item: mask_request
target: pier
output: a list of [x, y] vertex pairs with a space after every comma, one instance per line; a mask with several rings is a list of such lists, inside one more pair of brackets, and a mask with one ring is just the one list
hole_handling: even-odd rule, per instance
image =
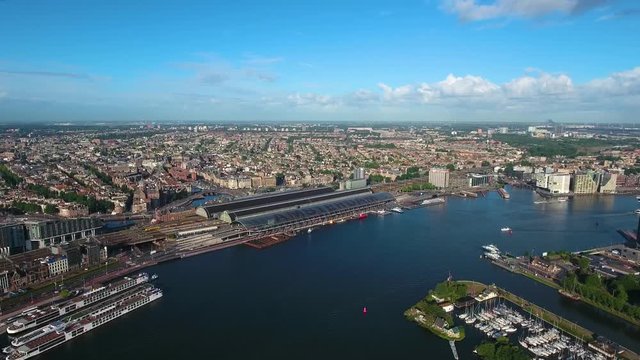
[[287, 241], [293, 237], [283, 234], [279, 234], [249, 241], [244, 244], [257, 249], [263, 249]]
[[510, 194], [503, 188], [499, 188], [497, 191], [500, 196], [505, 200], [510, 199]]
[[479, 196], [477, 192], [465, 191], [461, 191], [456, 195], [462, 196], [460, 197], [465, 197], [478, 198], [478, 196]]
[[455, 344], [455, 341], [451, 341], [453, 340], [449, 341], [449, 344], [452, 351], [453, 357], [455, 360], [459, 360], [459, 358]]

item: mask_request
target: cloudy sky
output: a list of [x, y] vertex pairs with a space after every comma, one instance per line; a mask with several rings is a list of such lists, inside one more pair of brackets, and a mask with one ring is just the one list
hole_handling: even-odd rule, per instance
[[186, 120], [239, 121], [263, 120], [340, 121], [573, 121], [640, 122], [640, 2], [617, 0], [327, 0], [310, 1], [288, 0], [221, 1], [135, 0], [0, 0], [0, 123], [28, 121], [121, 121]]

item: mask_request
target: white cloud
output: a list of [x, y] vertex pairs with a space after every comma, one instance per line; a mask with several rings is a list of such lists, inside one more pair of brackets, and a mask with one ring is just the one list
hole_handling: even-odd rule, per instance
[[437, 84], [441, 94], [445, 96], [461, 97], [484, 96], [490, 95], [500, 90], [499, 86], [478, 76], [467, 75], [462, 77], [457, 77], [450, 73], [445, 79]]
[[406, 85], [395, 88], [383, 83], [378, 83], [378, 87], [383, 90], [383, 99], [387, 101], [397, 101], [401, 102], [409, 99], [413, 94], [413, 85]]
[[571, 93], [574, 89], [572, 80], [566, 75], [562, 74], [556, 76], [544, 73], [540, 73], [539, 77], [525, 76], [517, 78], [503, 85], [503, 89], [507, 97], [514, 98], [522, 98], [549, 95], [565, 95]]
[[586, 87], [589, 92], [604, 95], [604, 94], [617, 96], [624, 95], [640, 95], [640, 67], [636, 67], [636, 68], [626, 71], [614, 73], [605, 78], [599, 79], [595, 79], [588, 83]]
[[426, 83], [422, 83], [417, 89], [417, 91], [419, 95], [422, 102], [426, 103], [431, 102], [439, 97], [440, 94], [438, 90]]
[[297, 106], [311, 106], [328, 107], [333, 106], [337, 104], [336, 100], [332, 97], [327, 95], [322, 95], [314, 93], [307, 93], [303, 94], [297, 93], [287, 95], [287, 99], [290, 104]]
[[601, 6], [609, 1], [605, 0], [495, 0], [488, 2], [481, 2], [477, 0], [443, 0], [443, 10], [456, 15], [460, 20], [467, 21], [480, 21], [501, 18], [537, 18], [549, 15], [556, 14], [568, 15], [583, 12], [595, 7]]
[[444, 80], [431, 83], [409, 84], [396, 87], [382, 83], [377, 85], [381, 90], [380, 101], [390, 106], [401, 104], [412, 105], [426, 104], [449, 109], [463, 108], [480, 110], [485, 109], [491, 110], [500, 109], [507, 111], [535, 112], [544, 109], [564, 110], [568, 113], [597, 108], [601, 111], [611, 110], [620, 111], [631, 108], [640, 110], [640, 66], [631, 70], [615, 73], [605, 78], [593, 80], [584, 84], [575, 85], [570, 76], [563, 74], [550, 74], [537, 69], [526, 69], [524, 75], [501, 84], [496, 84], [485, 78], [474, 75], [457, 76], [450, 73]]

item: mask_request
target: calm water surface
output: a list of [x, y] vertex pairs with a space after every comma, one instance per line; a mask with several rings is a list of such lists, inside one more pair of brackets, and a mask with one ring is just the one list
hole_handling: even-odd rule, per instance
[[[407, 358], [452, 359], [448, 343], [433, 336], [403, 318], [403, 311], [424, 296], [428, 290], [451, 273], [455, 278], [494, 283], [640, 352], [640, 332], [623, 322], [585, 306], [568, 302], [551, 289], [500, 269], [479, 258], [482, 244], [493, 243], [503, 250], [516, 254], [564, 249], [575, 250], [622, 242], [615, 229], [635, 227], [637, 219], [632, 213], [638, 205], [634, 197], [619, 196], [578, 198], [564, 203], [534, 204], [535, 194], [526, 190], [511, 190], [512, 198], [505, 202], [495, 192], [478, 199], [449, 199], [444, 206], [425, 208], [326, 227], [265, 250], [238, 247], [160, 265], [148, 270], [161, 275], [156, 284], [164, 290], [163, 298], [46, 353], [45, 359], [177, 359], [184, 358], [241, 359], [403, 359]], [[457, 345], [461, 359], [473, 359], [472, 349], [482, 338], [470, 330], [467, 339]], [[511, 236], [503, 235], [499, 229], [505, 225], [515, 230]], [[367, 315], [361, 314], [364, 306], [368, 308]]]

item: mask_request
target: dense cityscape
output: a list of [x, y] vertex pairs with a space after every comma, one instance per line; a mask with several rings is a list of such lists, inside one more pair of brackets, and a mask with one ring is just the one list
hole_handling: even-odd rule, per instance
[[58, 1], [0, 0], [0, 329], [0, 360], [210, 359], [270, 359], [640, 360], [640, 54], [638, 4], [631, 0], [474, 0], [208, 1], [204, 0]]
[[[620, 126], [564, 125], [549, 122], [527, 127], [459, 125], [422, 125], [359, 127], [324, 124], [255, 125], [199, 124], [178, 126], [157, 124], [110, 127], [42, 126], [6, 127], [1, 140], [2, 206], [3, 218], [0, 230], [2, 249], [2, 313], [19, 314], [21, 308], [63, 299], [77, 289], [98, 284], [159, 263], [243, 244], [262, 249], [293, 238], [300, 232], [353, 219], [444, 203], [447, 197], [476, 197], [497, 189], [504, 200], [510, 197], [504, 186], [533, 188], [543, 202], [563, 201], [575, 197], [640, 193], [637, 159], [640, 151], [637, 128]], [[498, 249], [489, 248], [488, 257], [504, 268], [564, 284], [580, 258], [559, 265], [546, 257], [514, 259], [501, 255]], [[611, 248], [608, 257], [591, 260], [594, 271], [613, 279], [635, 273], [640, 258], [633, 248]], [[625, 310], [631, 322], [639, 322], [636, 310]], [[637, 234], [631, 230], [622, 234], [635, 243]], [[604, 261], [605, 273], [594, 264]], [[13, 326], [10, 321], [4, 324], [5, 331]]]

